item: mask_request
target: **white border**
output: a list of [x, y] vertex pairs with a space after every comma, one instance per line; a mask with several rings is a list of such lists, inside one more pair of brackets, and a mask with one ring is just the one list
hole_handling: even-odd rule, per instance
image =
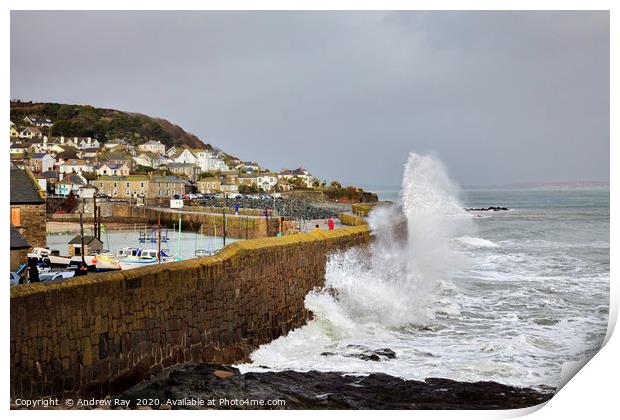
[[[457, 0], [427, 1], [387, 0], [381, 1], [355, 0], [300, 0], [296, 1], [274, 0], [255, 1], [247, 0], [205, 0], [201, 1], [185, 0], [166, 2], [161, 0], [141, 1], [117, 0], [81, 2], [74, 0], [58, 0], [52, 3], [44, 0], [20, 1], [10, 0], [4, 3], [5, 11], [2, 16], [2, 57], [10, 57], [10, 10], [138, 10], [142, 9], [173, 10], [417, 10], [611, 10], [611, 132], [611, 139], [617, 139], [618, 130], [616, 120], [617, 114], [618, 84], [612, 75], [618, 73], [618, 54], [613, 51], [618, 48], [618, 23], [616, 2], [601, 0], [584, 1], [568, 0], [545, 0], [499, 1], [479, 0], [461, 1]], [[535, 411], [533, 418], [607, 418], [618, 412], [616, 401], [615, 381], [618, 373], [620, 350], [618, 338], [613, 336], [609, 339], [617, 318], [619, 293], [617, 283], [612, 276], [610, 319], [607, 338], [608, 343], [579, 374], [576, 378], [569, 382], [542, 410], [530, 409], [507, 411], [397, 412], [391, 411], [382, 415], [412, 418], [498, 418], [519, 416]], [[4, 320], [2, 327], [6, 341], [1, 350], [5, 376], [0, 393], [7, 398], [5, 409], [8, 409], [9, 383], [9, 348], [8, 344], [9, 328], [9, 305], [5, 304], [2, 311]], [[610, 141], [610, 156], [616, 157], [611, 161], [611, 211], [615, 214], [615, 201], [613, 192], [620, 169], [613, 163], [618, 163], [619, 150], [615, 142]], [[42, 415], [54, 417], [80, 415], [85, 412], [56, 411], [43, 413], [31, 411], [11, 411], [9, 415], [29, 418]], [[299, 418], [358, 416], [357, 412], [329, 411], [318, 413], [313, 412], [295, 412], [294, 416]], [[250, 413], [245, 412], [204, 412], [194, 413], [183, 411], [182, 416], [212, 416], [236, 418]], [[6, 102], [10, 97], [10, 68], [7, 59], [2, 67], [3, 76], [2, 91]], [[288, 412], [274, 412], [260, 411], [251, 413], [252, 417], [278, 417], [289, 416]], [[8, 165], [2, 165], [0, 185], [8, 186]], [[0, 252], [6, 265], [9, 253], [7, 241], [2, 241]], [[617, 230], [612, 218], [610, 243], [616, 243]], [[8, 205], [0, 206], [0, 218], [8, 221]], [[142, 415], [137, 412], [115, 412], [114, 416], [131, 417]], [[170, 416], [172, 412], [150, 412], [147, 417]], [[1, 148], [3, 162], [9, 162], [8, 147]], [[9, 301], [9, 287], [2, 288], [4, 303]], [[111, 412], [88, 412], [88, 415], [107, 415]], [[9, 106], [4, 108], [5, 122], [9, 119]], [[8, 187], [4, 187], [2, 196], [8, 201]], [[615, 266], [616, 258], [611, 246], [611, 263]]]

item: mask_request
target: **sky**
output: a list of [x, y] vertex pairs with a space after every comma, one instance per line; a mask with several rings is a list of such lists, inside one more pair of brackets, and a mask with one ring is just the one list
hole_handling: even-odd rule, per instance
[[464, 186], [540, 182], [609, 181], [610, 149], [609, 12], [421, 12], [331, 12], [195, 12], [11, 11], [11, 99], [86, 104], [163, 117], [243, 160], [253, 160], [272, 170], [304, 166], [321, 179], [355, 185], [396, 186], [401, 182], [403, 166], [410, 151], [440, 157], [454, 180]]

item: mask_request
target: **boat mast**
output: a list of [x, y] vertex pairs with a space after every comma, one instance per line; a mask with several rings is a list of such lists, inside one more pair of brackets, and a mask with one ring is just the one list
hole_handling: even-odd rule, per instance
[[181, 232], [182, 220], [182, 216], [180, 212], [179, 213], [179, 230], [177, 244], [177, 254], [176, 258], [180, 258], [181, 240]]
[[161, 213], [158, 213], [158, 263], [161, 263]]

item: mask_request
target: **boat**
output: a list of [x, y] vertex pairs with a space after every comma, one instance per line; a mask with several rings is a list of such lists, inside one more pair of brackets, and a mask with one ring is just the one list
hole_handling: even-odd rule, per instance
[[123, 259], [130, 257], [135, 257], [141, 254], [141, 248], [131, 247], [125, 247], [117, 250], [115, 254], [105, 253], [94, 256], [92, 260], [95, 265], [97, 271], [103, 271], [120, 270], [121, 268], [119, 261]]
[[49, 265], [59, 267], [57, 266], [64, 267], [68, 266], [71, 262], [71, 257], [65, 256], [59, 256], [58, 251], [54, 251], [47, 248], [35, 247], [32, 252], [28, 253], [28, 258], [36, 258], [40, 261], [49, 260]]
[[96, 271], [104, 271], [119, 270], [121, 269], [119, 263], [118, 259], [111, 255], [104, 254], [94, 255], [91, 261], [95, 264]]
[[137, 255], [132, 255], [120, 260], [119, 261], [119, 265], [122, 270], [126, 270], [160, 263], [165, 263], [172, 262], [176, 260], [174, 257], [170, 256], [163, 250], [161, 252], [161, 261], [159, 260], [158, 255], [158, 251], [155, 249], [146, 249], [138, 251]]
[[48, 270], [50, 271], [39, 272], [39, 280], [42, 282], [47, 282], [61, 280], [73, 277], [75, 274], [75, 270]]

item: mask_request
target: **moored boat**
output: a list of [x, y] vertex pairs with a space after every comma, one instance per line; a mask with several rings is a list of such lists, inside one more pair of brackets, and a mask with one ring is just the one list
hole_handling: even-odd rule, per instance
[[158, 251], [154, 249], [144, 249], [139, 251], [136, 255], [132, 255], [120, 260], [119, 261], [120, 269], [125, 270], [161, 263], [166, 263], [175, 261], [174, 257], [168, 255], [165, 251], [161, 250], [161, 262], [158, 256]]

